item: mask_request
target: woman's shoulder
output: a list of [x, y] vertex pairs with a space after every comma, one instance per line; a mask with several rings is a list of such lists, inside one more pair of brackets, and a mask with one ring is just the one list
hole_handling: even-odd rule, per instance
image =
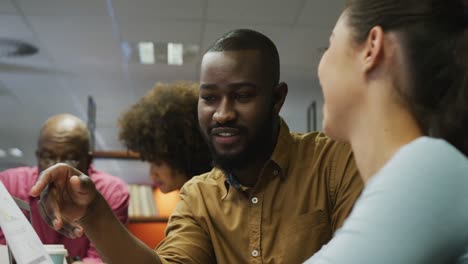
[[381, 172], [389, 172], [394, 173], [402, 170], [411, 172], [411, 175], [418, 175], [427, 178], [433, 175], [438, 177], [442, 174], [447, 176], [443, 180], [447, 180], [450, 175], [458, 178], [463, 175], [464, 179], [468, 180], [468, 159], [466, 156], [445, 140], [427, 137], [421, 137], [402, 147], [387, 164]]
[[[434, 203], [447, 204], [453, 203], [453, 200], [462, 200], [468, 202], [468, 165], [468, 158], [445, 140], [426, 137], [421, 137], [402, 147], [378, 173], [367, 182], [364, 196], [377, 192], [385, 196], [402, 199], [404, 200], [419, 197], [420, 201], [429, 200]], [[468, 214], [468, 210], [464, 211]]]

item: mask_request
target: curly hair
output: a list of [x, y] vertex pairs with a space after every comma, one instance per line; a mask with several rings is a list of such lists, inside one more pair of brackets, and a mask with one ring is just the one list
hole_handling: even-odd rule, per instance
[[172, 84], [158, 83], [143, 97], [126, 112], [122, 114], [119, 120], [119, 138], [128, 149], [139, 153], [142, 160], [154, 163], [166, 162], [173, 168], [186, 174], [188, 178], [211, 170], [211, 158], [209, 150], [200, 133], [197, 114], [198, 84], [187, 82], [177, 82]]

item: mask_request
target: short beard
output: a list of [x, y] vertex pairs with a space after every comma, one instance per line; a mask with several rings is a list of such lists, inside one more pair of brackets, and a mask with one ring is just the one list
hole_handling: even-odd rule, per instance
[[218, 154], [212, 142], [205, 135], [205, 138], [211, 153], [213, 161], [213, 166], [217, 167], [227, 173], [231, 173], [235, 170], [242, 169], [262, 158], [268, 158], [271, 154], [273, 146], [273, 123], [275, 119], [275, 115], [273, 113], [273, 109], [271, 109], [267, 116], [260, 125], [254, 138], [248, 141], [244, 150], [239, 153], [232, 155], [222, 155]]

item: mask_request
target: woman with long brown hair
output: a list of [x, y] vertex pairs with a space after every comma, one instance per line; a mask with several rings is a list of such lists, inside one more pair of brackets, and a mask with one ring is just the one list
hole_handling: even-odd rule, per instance
[[468, 16], [466, 3], [461, 0], [349, 0], [330, 37], [330, 47], [323, 55], [318, 71], [319, 78], [324, 92], [324, 130], [332, 138], [348, 142], [352, 145], [359, 171], [366, 182], [366, 186], [348, 219], [332, 240], [306, 263], [396, 263], [400, 264], [435, 263], [468, 263], [468, 133]]

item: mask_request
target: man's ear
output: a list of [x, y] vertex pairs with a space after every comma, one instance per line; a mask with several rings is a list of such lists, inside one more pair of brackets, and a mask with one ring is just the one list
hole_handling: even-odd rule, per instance
[[374, 26], [369, 32], [368, 36], [364, 44], [362, 53], [363, 69], [366, 73], [371, 71], [376, 68], [379, 63], [380, 63], [384, 57], [384, 51], [383, 47], [384, 41], [384, 34], [383, 29], [379, 26]]
[[274, 112], [278, 115], [284, 103], [288, 93], [288, 86], [286, 83], [282, 82], [281, 82], [276, 86], [274, 87], [273, 92]]

